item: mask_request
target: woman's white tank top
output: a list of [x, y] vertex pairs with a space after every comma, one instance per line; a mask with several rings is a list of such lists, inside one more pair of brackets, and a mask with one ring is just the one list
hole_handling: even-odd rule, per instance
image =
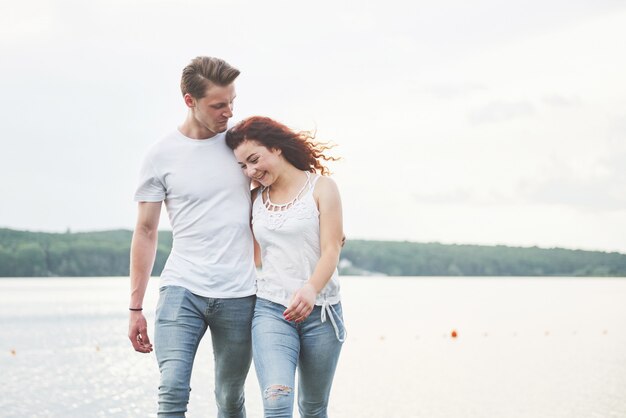
[[[321, 255], [319, 212], [313, 194], [319, 175], [312, 175], [306, 171], [307, 181], [296, 197], [290, 202], [283, 204], [275, 204], [271, 202], [268, 188], [262, 188], [254, 200], [252, 221], [254, 235], [261, 248], [262, 268], [257, 277], [257, 296], [287, 307], [295, 293], [312, 275]], [[316, 305], [326, 306], [337, 304], [340, 300], [338, 274], [336, 267], [333, 275], [323, 290], [317, 296]]]

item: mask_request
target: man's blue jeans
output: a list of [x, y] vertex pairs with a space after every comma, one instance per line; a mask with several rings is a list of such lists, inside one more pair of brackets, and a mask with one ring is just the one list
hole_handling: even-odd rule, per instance
[[184, 288], [176, 286], [167, 286], [160, 289], [160, 295], [156, 313], [155, 336], [154, 345], [161, 376], [159, 388], [159, 400], [158, 417], [185, 417], [190, 391], [190, 381], [193, 363], [200, 341], [209, 327], [213, 346], [215, 365], [215, 394], [218, 411], [218, 418], [242, 418], [246, 416], [244, 404], [244, 384], [251, 362], [251, 323], [256, 296], [227, 299], [208, 298], [195, 295]]
[[330, 320], [321, 323], [321, 306], [316, 306], [308, 318], [301, 323], [288, 322], [281, 316], [286, 307], [258, 297], [252, 323], [253, 353], [255, 367], [263, 397], [264, 413], [265, 418], [291, 418], [293, 413], [295, 372], [298, 368], [298, 405], [301, 418], [326, 418], [329, 397], [333, 379], [342, 345], [338, 337], [344, 338], [345, 334], [340, 303], [332, 306], [338, 327], [337, 334]]

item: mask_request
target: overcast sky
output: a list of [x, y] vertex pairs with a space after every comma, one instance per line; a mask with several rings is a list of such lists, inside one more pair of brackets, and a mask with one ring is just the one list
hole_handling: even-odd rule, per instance
[[[616, 0], [432, 1], [251, 1], [24, 0], [0, 5], [0, 227], [45, 231], [82, 231], [134, 227], [136, 206], [132, 199], [141, 158], [149, 145], [180, 124], [187, 114], [179, 90], [180, 70], [196, 55], [220, 56], [240, 69], [233, 122], [254, 114], [271, 116], [296, 129], [317, 129], [318, 139], [336, 142], [335, 154], [343, 159], [331, 166], [342, 193], [347, 238], [381, 239], [576, 248], [626, 252], [626, 3]], [[160, 226], [170, 228], [165, 217]]]

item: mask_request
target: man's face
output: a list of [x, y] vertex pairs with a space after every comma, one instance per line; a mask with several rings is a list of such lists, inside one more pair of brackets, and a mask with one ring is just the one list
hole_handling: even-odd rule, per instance
[[227, 129], [227, 122], [233, 115], [233, 103], [236, 95], [234, 85], [232, 82], [229, 86], [222, 86], [212, 85], [207, 88], [204, 98], [198, 99], [193, 99], [194, 106], [193, 111], [194, 117], [197, 123], [203, 128], [207, 130], [210, 135], [214, 135], [223, 132]]

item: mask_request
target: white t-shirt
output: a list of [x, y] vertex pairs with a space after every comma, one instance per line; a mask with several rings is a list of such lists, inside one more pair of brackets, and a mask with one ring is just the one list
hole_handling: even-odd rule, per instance
[[238, 165], [232, 151], [227, 147], [223, 133], [208, 139], [198, 140], [186, 137], [180, 131], [175, 131], [153, 145], [148, 152], [141, 167], [139, 182], [134, 198], [137, 202], [157, 202], [164, 201], [173, 231], [173, 247], [161, 275], [161, 286], [171, 285], [182, 286], [198, 296], [218, 298], [232, 298], [252, 295], [256, 292], [252, 234], [250, 228], [251, 199], [249, 182]]

